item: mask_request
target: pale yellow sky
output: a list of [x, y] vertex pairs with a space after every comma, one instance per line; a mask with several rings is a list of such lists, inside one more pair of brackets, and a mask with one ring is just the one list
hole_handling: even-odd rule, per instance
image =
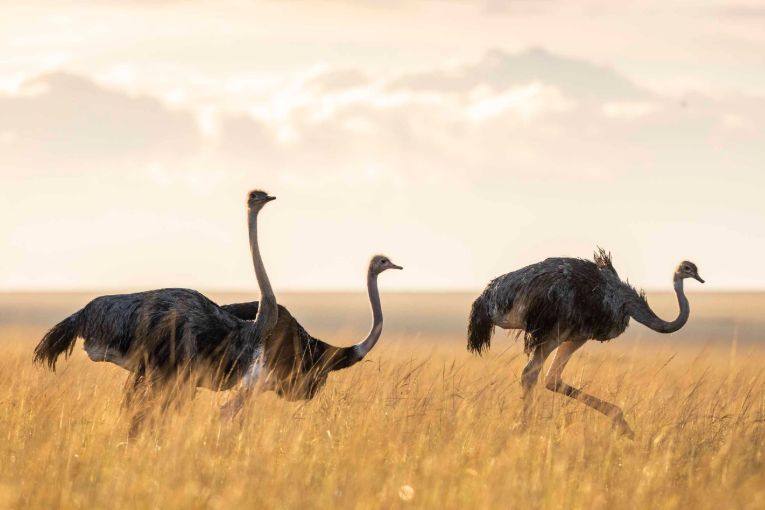
[[247, 189], [261, 186], [280, 198], [263, 213], [262, 249], [275, 286], [282, 289], [362, 288], [365, 262], [372, 253], [384, 252], [407, 269], [384, 283], [390, 289], [479, 289], [492, 277], [548, 256], [589, 256], [596, 244], [611, 250], [621, 275], [646, 288], [669, 288], [673, 266], [684, 257], [696, 262], [710, 289], [765, 287], [765, 273], [756, 268], [765, 255], [765, 205], [760, 197], [765, 180], [765, 8], [754, 2], [689, 1], [603, 2], [509, 1], [355, 2], [283, 2], [187, 1], [5, 2], [0, 27], [0, 289], [199, 287], [203, 288], [255, 288], [248, 254], [243, 201]]

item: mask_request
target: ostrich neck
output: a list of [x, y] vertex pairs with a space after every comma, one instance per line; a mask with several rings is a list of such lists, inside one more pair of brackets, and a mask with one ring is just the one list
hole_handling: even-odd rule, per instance
[[251, 253], [256, 276], [261, 295], [261, 301], [253, 324], [254, 332], [258, 338], [263, 339], [269, 333], [276, 323], [277, 317], [277, 303], [260, 254], [258, 242], [258, 228], [257, 223], [259, 210], [250, 210], [248, 218], [249, 224], [249, 236]]
[[630, 307], [630, 315], [637, 321], [655, 331], [662, 333], [672, 333], [683, 327], [688, 320], [690, 312], [689, 303], [684, 293], [682, 278], [675, 277], [674, 282], [674, 286], [680, 311], [678, 316], [675, 320], [668, 322], [661, 319], [652, 311], [646, 302], [642, 300]]
[[361, 359], [371, 350], [380, 338], [383, 326], [383, 317], [380, 299], [377, 282], [377, 275], [370, 270], [367, 276], [367, 284], [369, 299], [373, 314], [373, 325], [367, 337], [361, 342], [353, 348]]
[[367, 276], [367, 284], [369, 299], [373, 314], [373, 324], [369, 333], [366, 338], [357, 344], [351, 347], [340, 347], [342, 348], [331, 347], [331, 362], [329, 366], [331, 370], [339, 370], [349, 367], [362, 360], [375, 345], [380, 338], [383, 326], [383, 318], [379, 294], [377, 284], [377, 275], [370, 270]]

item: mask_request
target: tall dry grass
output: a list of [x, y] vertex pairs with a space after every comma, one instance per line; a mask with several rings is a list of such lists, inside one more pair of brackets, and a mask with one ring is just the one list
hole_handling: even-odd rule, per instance
[[762, 375], [765, 356], [754, 351], [736, 353], [687, 347], [677, 350], [643, 352], [625, 344], [589, 345], [569, 364], [566, 380], [623, 406], [636, 435], [634, 442], [614, 435], [606, 418], [574, 401], [539, 388], [535, 400], [535, 418], [526, 430], [514, 426], [521, 409], [518, 376], [525, 360], [518, 345], [497, 341], [492, 354], [475, 360], [461, 348], [411, 344], [407, 337], [391, 341], [374, 351], [370, 361], [334, 375], [315, 401], [291, 404], [266, 393], [254, 399], [236, 422], [221, 421], [216, 408], [228, 396], [201, 390], [193, 402], [129, 442], [119, 407], [125, 372], [111, 365], [90, 363], [80, 350], [53, 375], [31, 364], [32, 337], [25, 331], [4, 329], [0, 337], [0, 508], [318, 508], [765, 508], [765, 388]]

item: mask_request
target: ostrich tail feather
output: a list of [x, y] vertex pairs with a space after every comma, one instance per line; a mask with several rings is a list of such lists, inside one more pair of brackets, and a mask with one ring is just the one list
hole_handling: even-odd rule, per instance
[[47, 332], [35, 349], [34, 354], [34, 359], [35, 363], [43, 363], [47, 364], [50, 370], [55, 371], [56, 362], [60, 355], [64, 354], [67, 359], [72, 352], [78, 335], [78, 321], [79, 311], [59, 323]]
[[480, 296], [472, 305], [468, 327], [468, 350], [479, 355], [484, 351], [489, 349], [494, 325], [489, 313], [487, 304], [484, 296]]

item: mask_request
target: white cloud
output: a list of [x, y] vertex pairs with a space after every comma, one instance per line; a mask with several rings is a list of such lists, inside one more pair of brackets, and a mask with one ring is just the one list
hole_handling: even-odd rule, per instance
[[[765, 123], [764, 97], [710, 97], [699, 94], [678, 99], [647, 92], [612, 71], [538, 51], [516, 55], [493, 51], [475, 62], [402, 75], [326, 65], [264, 81], [244, 80], [235, 100], [219, 92], [232, 84], [226, 79], [202, 79], [187, 101], [170, 108], [164, 100], [133, 93], [130, 78], [124, 81], [127, 91], [72, 74], [48, 74], [28, 82], [48, 88], [44, 95], [0, 95], [0, 166], [25, 171], [24, 177], [3, 177], [12, 199], [0, 203], [0, 230], [14, 230], [13, 217], [38, 217], [51, 207], [69, 218], [66, 224], [82, 238], [79, 274], [71, 268], [71, 279], [85, 286], [121, 285], [125, 282], [86, 280], [100, 240], [86, 234], [94, 228], [93, 211], [118, 209], [119, 228], [130, 232], [136, 246], [120, 246], [120, 256], [140, 260], [152, 251], [201, 248], [212, 260], [242, 234], [226, 215], [241, 219], [239, 199], [244, 188], [262, 186], [280, 196], [278, 215], [274, 205], [272, 243], [275, 278], [284, 286], [357, 285], [356, 275], [337, 280], [318, 270], [298, 278], [293, 270], [306, 255], [295, 245], [311, 245], [337, 272], [348, 262], [394, 246], [418, 268], [409, 281], [411, 286], [472, 286], [514, 264], [555, 253], [585, 255], [595, 243], [630, 253], [638, 267], [640, 239], [650, 234], [647, 225], [671, 220], [723, 227], [719, 209], [734, 206], [751, 222], [765, 217], [754, 187], [735, 184], [761, 181], [763, 134], [753, 127]], [[229, 273], [198, 272], [203, 286], [240, 286], [251, 281], [246, 250], [234, 250]], [[165, 243], [157, 218], [177, 215], [183, 225], [200, 225], [192, 238]], [[15, 233], [14, 244], [24, 247], [13, 263], [24, 266], [24, 254], [42, 248], [31, 226]], [[195, 270], [188, 261], [173, 260], [150, 276]], [[682, 241], [661, 238], [667, 253], [682, 250]], [[745, 248], [754, 256], [765, 255], [765, 247], [754, 240]], [[22, 272], [0, 269], [0, 287]], [[453, 251], [465, 267], [455, 270], [448, 262]], [[430, 252], [448, 255], [431, 261]], [[589, 92], [592, 84], [604, 94]]]
[[219, 116], [220, 114], [216, 108], [211, 106], [196, 108], [196, 116], [198, 128], [203, 137], [210, 142], [216, 142], [220, 134]]
[[0, 96], [0, 128], [14, 130], [26, 149], [34, 153], [44, 147], [50, 156], [81, 155], [85, 157], [100, 156], [112, 158], [128, 153], [145, 154], [151, 151], [173, 153], [185, 145], [195, 143], [196, 129], [188, 122], [193, 119], [188, 113], [168, 110], [157, 100], [146, 97], [126, 95], [125, 93], [100, 87], [89, 79], [66, 73], [51, 73], [34, 78], [24, 83], [17, 94]]
[[526, 120], [547, 112], [560, 112], [569, 109], [572, 105], [571, 101], [565, 99], [555, 86], [546, 86], [537, 82], [525, 86], [513, 87], [504, 92], [495, 95], [487, 94], [471, 94], [475, 100], [466, 107], [466, 114], [472, 122], [481, 122], [487, 119], [499, 116], [506, 112], [515, 114]]

